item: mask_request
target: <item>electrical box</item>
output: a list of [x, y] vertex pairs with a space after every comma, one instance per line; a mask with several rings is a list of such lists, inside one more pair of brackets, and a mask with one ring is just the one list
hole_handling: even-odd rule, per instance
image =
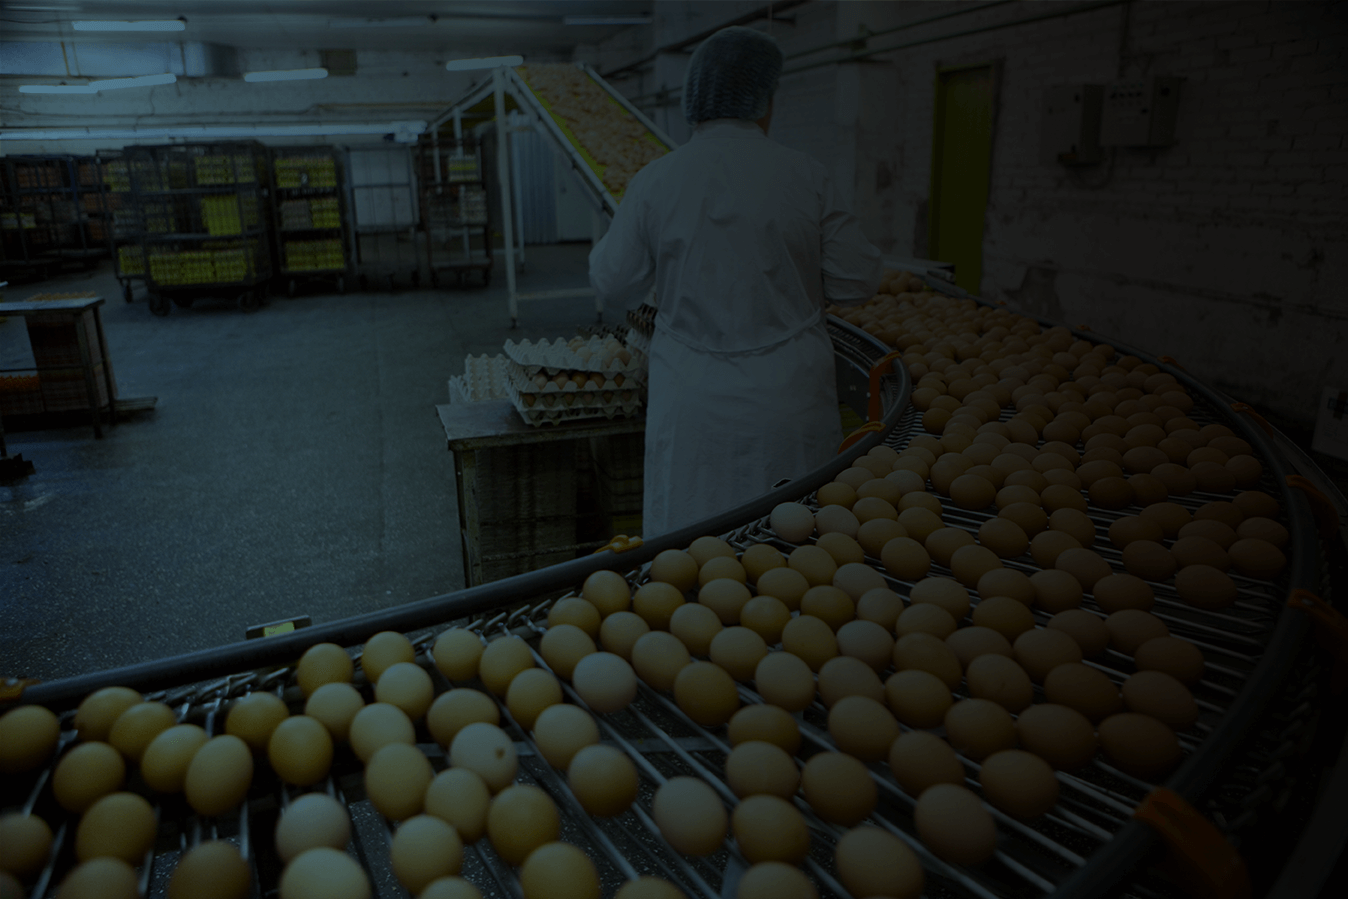
[[1111, 84], [1105, 89], [1101, 118], [1100, 140], [1101, 146], [1142, 147], [1164, 147], [1174, 143], [1180, 89], [1183, 79], [1170, 76], [1155, 76], [1144, 81]]
[[1051, 87], [1046, 92], [1041, 137], [1041, 161], [1047, 164], [1077, 165], [1098, 163], [1102, 157], [1099, 139], [1103, 89], [1101, 85], [1078, 84]]

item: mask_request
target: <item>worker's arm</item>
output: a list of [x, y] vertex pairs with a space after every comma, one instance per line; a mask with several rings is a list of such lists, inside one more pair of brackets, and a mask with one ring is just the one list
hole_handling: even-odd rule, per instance
[[639, 195], [635, 196], [633, 180], [606, 234], [593, 248], [589, 258], [591, 284], [607, 313], [635, 309], [647, 300], [655, 280], [655, 261], [645, 231]]
[[868, 241], [862, 232], [857, 218], [838, 202], [831, 180], [820, 165], [821, 185], [821, 267], [826, 302], [843, 306], [857, 305], [872, 299], [879, 287], [883, 269], [880, 251]]

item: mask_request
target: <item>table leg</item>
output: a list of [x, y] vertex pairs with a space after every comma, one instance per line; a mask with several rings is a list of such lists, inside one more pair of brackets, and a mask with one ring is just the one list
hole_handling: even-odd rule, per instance
[[483, 583], [481, 555], [481, 526], [476, 494], [476, 473], [477, 467], [476, 450], [455, 452], [456, 480], [461, 528], [464, 544], [464, 570], [466, 586], [471, 587]]
[[94, 376], [92, 358], [85, 328], [77, 315], [75, 319], [75, 328], [77, 340], [94, 430], [96, 439], [102, 439], [101, 414], [100, 405], [98, 401], [96, 380]]
[[104, 330], [102, 325], [99, 307], [95, 306], [92, 310], [97, 338], [102, 362], [104, 380], [109, 401], [109, 413], [110, 423], [114, 425], [117, 423], [115, 388]]

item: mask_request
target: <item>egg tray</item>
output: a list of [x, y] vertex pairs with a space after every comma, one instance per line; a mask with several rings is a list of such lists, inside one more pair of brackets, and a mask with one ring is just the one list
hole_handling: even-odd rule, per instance
[[464, 374], [451, 377], [448, 382], [451, 396], [456, 402], [476, 402], [509, 399], [510, 372], [513, 364], [501, 354], [490, 358], [484, 354], [478, 357], [469, 356], [465, 358], [465, 369]]
[[633, 328], [628, 330], [625, 341], [628, 347], [635, 353], [639, 353], [648, 360], [650, 355], [650, 337]]
[[[523, 395], [534, 394], [541, 396], [550, 396], [556, 394], [574, 394], [578, 397], [591, 397], [609, 393], [633, 393], [645, 395], [645, 380], [618, 372], [607, 373], [566, 370], [550, 376], [541, 371], [531, 375], [523, 367], [510, 363], [506, 368], [505, 382]], [[578, 376], [585, 378], [585, 385], [577, 385], [573, 379]], [[563, 379], [564, 383], [558, 385], [557, 378]], [[618, 377], [623, 378], [622, 384], [618, 384]], [[599, 386], [590, 387], [591, 383]]]
[[[644, 404], [643, 392], [636, 389], [627, 390], [619, 389], [614, 399], [607, 401], [603, 399], [604, 390], [564, 390], [522, 392], [513, 382], [508, 385], [509, 399], [526, 423], [535, 426], [558, 424], [577, 420], [627, 418], [638, 416]], [[534, 397], [534, 404], [530, 405], [526, 397]]]
[[[609, 365], [596, 364], [591, 358], [585, 358], [570, 348], [568, 340], [558, 337], [555, 341], [541, 340], [536, 343], [526, 340], [517, 343], [508, 339], [504, 346], [505, 353], [530, 376], [542, 372], [552, 376], [564, 371], [579, 371], [612, 374], [618, 373], [643, 379], [646, 368], [644, 358], [633, 357], [625, 363], [615, 358]], [[588, 343], [591, 350], [602, 348], [604, 340], [592, 337]]]
[[[900, 414], [912, 385], [902, 371], [880, 380], [886, 396], [885, 431], [865, 437], [827, 465], [740, 508], [617, 555], [605, 553], [454, 594], [269, 639], [30, 688], [28, 699], [68, 708], [91, 689], [115, 683], [146, 687], [289, 662], [309, 645], [326, 640], [353, 646], [380, 629], [407, 631], [424, 650], [434, 635], [415, 636], [416, 629], [466, 616], [483, 635], [508, 630], [533, 638], [538, 634], [552, 600], [519, 606], [519, 599], [573, 591], [594, 569], [611, 568], [627, 573], [630, 584], [641, 583], [650, 560], [662, 549], [682, 547], [703, 534], [720, 534], [738, 549], [759, 541], [790, 550], [766, 525], [766, 514], [779, 502], [808, 500], [816, 490], [881, 441], [899, 448], [918, 427], [913, 409]], [[1060, 778], [1064, 799], [1049, 819], [1032, 827], [996, 816], [1001, 837], [997, 857], [981, 869], [966, 869], [934, 860], [912, 833], [911, 800], [893, 785], [884, 766], [871, 766], [882, 798], [872, 822], [912, 846], [927, 868], [927, 895], [1096, 897], [1127, 883], [1132, 896], [1174, 895], [1174, 889], [1145, 871], [1143, 860], [1150, 843], [1149, 831], [1130, 818], [1137, 802], [1154, 787], [1096, 761], [1084, 775]], [[1241, 601], [1228, 613], [1198, 613], [1165, 596], [1159, 584], [1157, 610], [1174, 618], [1173, 632], [1200, 639], [1221, 658], [1201, 687], [1204, 714], [1195, 733], [1185, 735], [1185, 760], [1167, 785], [1195, 799], [1214, 781], [1228, 753], [1253, 726], [1305, 634], [1304, 622], [1282, 602], [1291, 587], [1312, 585], [1319, 560], [1306, 501], [1282, 484], [1283, 467], [1259, 432], [1224, 410], [1218, 397], [1206, 391], [1208, 409], [1256, 447], [1265, 463], [1265, 489], [1281, 499], [1291, 535], [1288, 566], [1276, 584], [1241, 583]], [[561, 776], [529, 760], [529, 737], [506, 723], [523, 755], [520, 780], [536, 782], [555, 798], [563, 815], [562, 838], [585, 847], [597, 866], [608, 897], [619, 879], [650, 872], [678, 882], [691, 896], [729, 895], [743, 862], [732, 842], [708, 859], [686, 859], [665, 848], [647, 813], [651, 785], [662, 776], [694, 773], [724, 792], [718, 773], [726, 749], [720, 732], [693, 726], [667, 698], [642, 686], [637, 702], [626, 711], [598, 717], [605, 740], [630, 754], [644, 778], [638, 809], [602, 823], [579, 814]], [[358, 793], [359, 784], [338, 774], [321, 788], [344, 797], [357, 820], [358, 845], [353, 846], [382, 896], [401, 895], [388, 885], [387, 828]], [[512, 874], [484, 843], [466, 851], [465, 875], [489, 895], [519, 896]], [[811, 822], [812, 851], [804, 867], [824, 895], [846, 896], [833, 871], [830, 845], [838, 830], [802, 812]], [[837, 354], [863, 370], [885, 351], [858, 329], [830, 320]], [[252, 799], [239, 821], [205, 822], [204, 829], [175, 818], [171, 830], [187, 842], [216, 830], [226, 837], [259, 831], [245, 824], [255, 807]], [[278, 687], [292, 675], [286, 668], [270, 674], [232, 674], [225, 682], [232, 691]], [[829, 739], [818, 707], [805, 711], [802, 727], [807, 746], [827, 747]], [[975, 530], [980, 515], [947, 508], [950, 523]], [[175, 708], [204, 687], [194, 685], [160, 694]], [[257, 801], [274, 809], [287, 795], [264, 791]], [[1098, 530], [1120, 513], [1091, 509]], [[162, 876], [157, 862], [141, 868], [144, 881]], [[1121, 675], [1125, 660], [1105, 660]], [[741, 687], [741, 699], [756, 701], [754, 692]], [[892, 583], [902, 593], [912, 585]]]

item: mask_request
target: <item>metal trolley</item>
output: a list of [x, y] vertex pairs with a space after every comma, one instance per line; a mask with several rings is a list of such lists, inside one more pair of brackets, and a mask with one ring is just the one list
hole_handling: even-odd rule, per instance
[[438, 133], [430, 137], [422, 136], [417, 153], [422, 227], [426, 235], [427, 262], [432, 286], [439, 286], [441, 272], [455, 278], [459, 287], [464, 286], [468, 273], [477, 272], [484, 286], [490, 286], [493, 261], [491, 242], [491, 227], [485, 166], [487, 161], [480, 144], [473, 137], [440, 139]]
[[102, 193], [93, 169], [86, 160], [67, 155], [5, 157], [0, 182], [0, 242], [3, 246], [3, 263], [6, 267], [27, 271], [41, 278], [53, 271], [68, 268], [91, 269], [107, 251], [101, 235], [104, 212]]
[[237, 300], [240, 307], [251, 312], [267, 301], [267, 284], [272, 271], [269, 209], [270, 177], [265, 147], [256, 141], [127, 148], [126, 155], [133, 193], [143, 224], [142, 240], [151, 313], [167, 316], [172, 304], [188, 309], [197, 298], [222, 295]]
[[[1026, 824], [991, 809], [999, 831], [997, 853], [985, 866], [968, 867], [941, 861], [916, 837], [913, 803], [884, 765], [870, 765], [879, 803], [866, 821], [905, 842], [923, 863], [928, 897], [1170, 897], [1184, 894], [1152, 864], [1151, 849], [1172, 827], [1146, 825], [1138, 808], [1200, 808], [1219, 828], [1206, 846], [1221, 861], [1252, 824], [1231, 811], [1274, 802], [1297, 763], [1279, 747], [1298, 740], [1309, 724], [1314, 668], [1305, 655], [1311, 619], [1294, 600], [1305, 590], [1323, 592], [1322, 534], [1327, 548], [1339, 539], [1333, 523], [1317, 532], [1313, 491], [1305, 492], [1275, 440], [1255, 419], [1174, 366], [1116, 345], [1174, 375], [1196, 402], [1190, 417], [1200, 423], [1223, 422], [1252, 446], [1265, 467], [1259, 488], [1278, 499], [1290, 537], [1285, 571], [1270, 582], [1238, 577], [1239, 599], [1225, 611], [1208, 613], [1178, 601], [1172, 586], [1155, 582], [1156, 613], [1174, 633], [1200, 645], [1208, 660], [1207, 673], [1194, 691], [1202, 713], [1198, 725], [1180, 734], [1184, 759], [1163, 784], [1140, 780], [1099, 759], [1077, 773], [1059, 773], [1060, 802], [1044, 819]], [[705, 535], [720, 535], [738, 550], [761, 542], [791, 550], [767, 523], [776, 504], [796, 500], [815, 507], [815, 492], [877, 445], [903, 448], [922, 428], [908, 401], [913, 385], [887, 348], [848, 324], [829, 322], [838, 365], [840, 398], [852, 402], [868, 396], [871, 425], [850, 437], [835, 460], [732, 511], [639, 546], [616, 542], [594, 556], [417, 603], [217, 649], [29, 687], [22, 698], [66, 714], [91, 690], [115, 684], [130, 686], [172, 706], [181, 718], [218, 733], [230, 702], [253, 691], [275, 692], [296, 711], [302, 708], [293, 665], [304, 649], [324, 641], [355, 648], [379, 631], [405, 631], [439, 692], [453, 686], [442, 677], [431, 656], [438, 631], [448, 622], [468, 627], [485, 639], [511, 633], [528, 640], [536, 665], [547, 667], [536, 646], [554, 602], [577, 593], [587, 575], [605, 568], [623, 573], [632, 587], [646, 579], [653, 557]], [[724, 729], [697, 726], [668, 696], [641, 684], [636, 701], [622, 711], [595, 716], [603, 740], [631, 757], [643, 782], [633, 809], [601, 821], [585, 815], [563, 776], [544, 763], [532, 737], [499, 702], [500, 719], [520, 757], [518, 781], [538, 786], [554, 799], [561, 813], [561, 838], [584, 848], [596, 865], [605, 897], [636, 875], [654, 874], [672, 881], [691, 897], [730, 896], [746, 862], [732, 840], [706, 858], [686, 859], [664, 841], [650, 814], [652, 791], [672, 776], [699, 776], [731, 806], [736, 800], [722, 777], [729, 743]], [[271, 844], [270, 824], [302, 791], [282, 784], [260, 764], [246, 800], [237, 810], [213, 819], [196, 818], [178, 797], [159, 797], [160, 840], [139, 867], [142, 890], [158, 896], [182, 851], [201, 840], [220, 838], [241, 846], [253, 870], [254, 896], [273, 896], [281, 868]], [[366, 797], [359, 761], [339, 746], [330, 775], [314, 787], [347, 805], [354, 825], [351, 847], [381, 898], [407, 895], [391, 876], [390, 828]], [[806, 803], [795, 801], [810, 826], [810, 851], [802, 866], [822, 895], [845, 897], [832, 848], [844, 829], [816, 817]], [[462, 874], [486, 895], [518, 897], [517, 873], [483, 840], [465, 848]], [[48, 770], [4, 781], [4, 802], [65, 816], [52, 806]], [[70, 862], [74, 820], [58, 825], [50, 862], [31, 887], [31, 896], [44, 896]], [[818, 702], [798, 717], [804, 754], [835, 748]], [[942, 504], [946, 525], [973, 531], [989, 515]], [[1117, 682], [1127, 675], [1131, 660], [1111, 651], [1091, 664]], [[421, 728], [415, 740], [437, 770], [446, 766], [445, 751]], [[1100, 534], [1122, 513], [1092, 506], [1088, 511]], [[913, 585], [885, 574], [879, 560], [867, 559], [893, 590], [906, 595]], [[1220, 497], [1198, 493], [1173, 500], [1191, 509]], [[963, 757], [967, 783], [977, 791], [978, 763]], [[1120, 554], [1101, 539], [1095, 549], [1113, 565]], [[763, 701], [753, 689], [740, 684], [739, 697], [748, 705]], [[566, 701], [585, 707], [580, 697], [564, 684]], [[931, 574], [950, 576], [952, 571], [934, 562]], [[1099, 340], [1093, 332], [1073, 331], [1077, 339]], [[356, 685], [368, 699], [372, 690], [357, 676]], [[1099, 612], [1090, 596], [1082, 607]], [[1012, 558], [1007, 567], [1030, 567]]]
[[270, 150], [275, 196], [272, 206], [276, 244], [277, 275], [285, 281], [288, 295], [295, 296], [298, 281], [319, 281], [331, 284], [344, 294], [350, 269], [349, 244], [349, 215], [341, 150], [330, 146], [274, 147]]
[[146, 281], [144, 234], [144, 216], [132, 190], [129, 165], [122, 150], [98, 150], [93, 158], [101, 180], [105, 206], [105, 233], [114, 269], [114, 276], [122, 287], [124, 300], [129, 303], [133, 298], [132, 281]]

